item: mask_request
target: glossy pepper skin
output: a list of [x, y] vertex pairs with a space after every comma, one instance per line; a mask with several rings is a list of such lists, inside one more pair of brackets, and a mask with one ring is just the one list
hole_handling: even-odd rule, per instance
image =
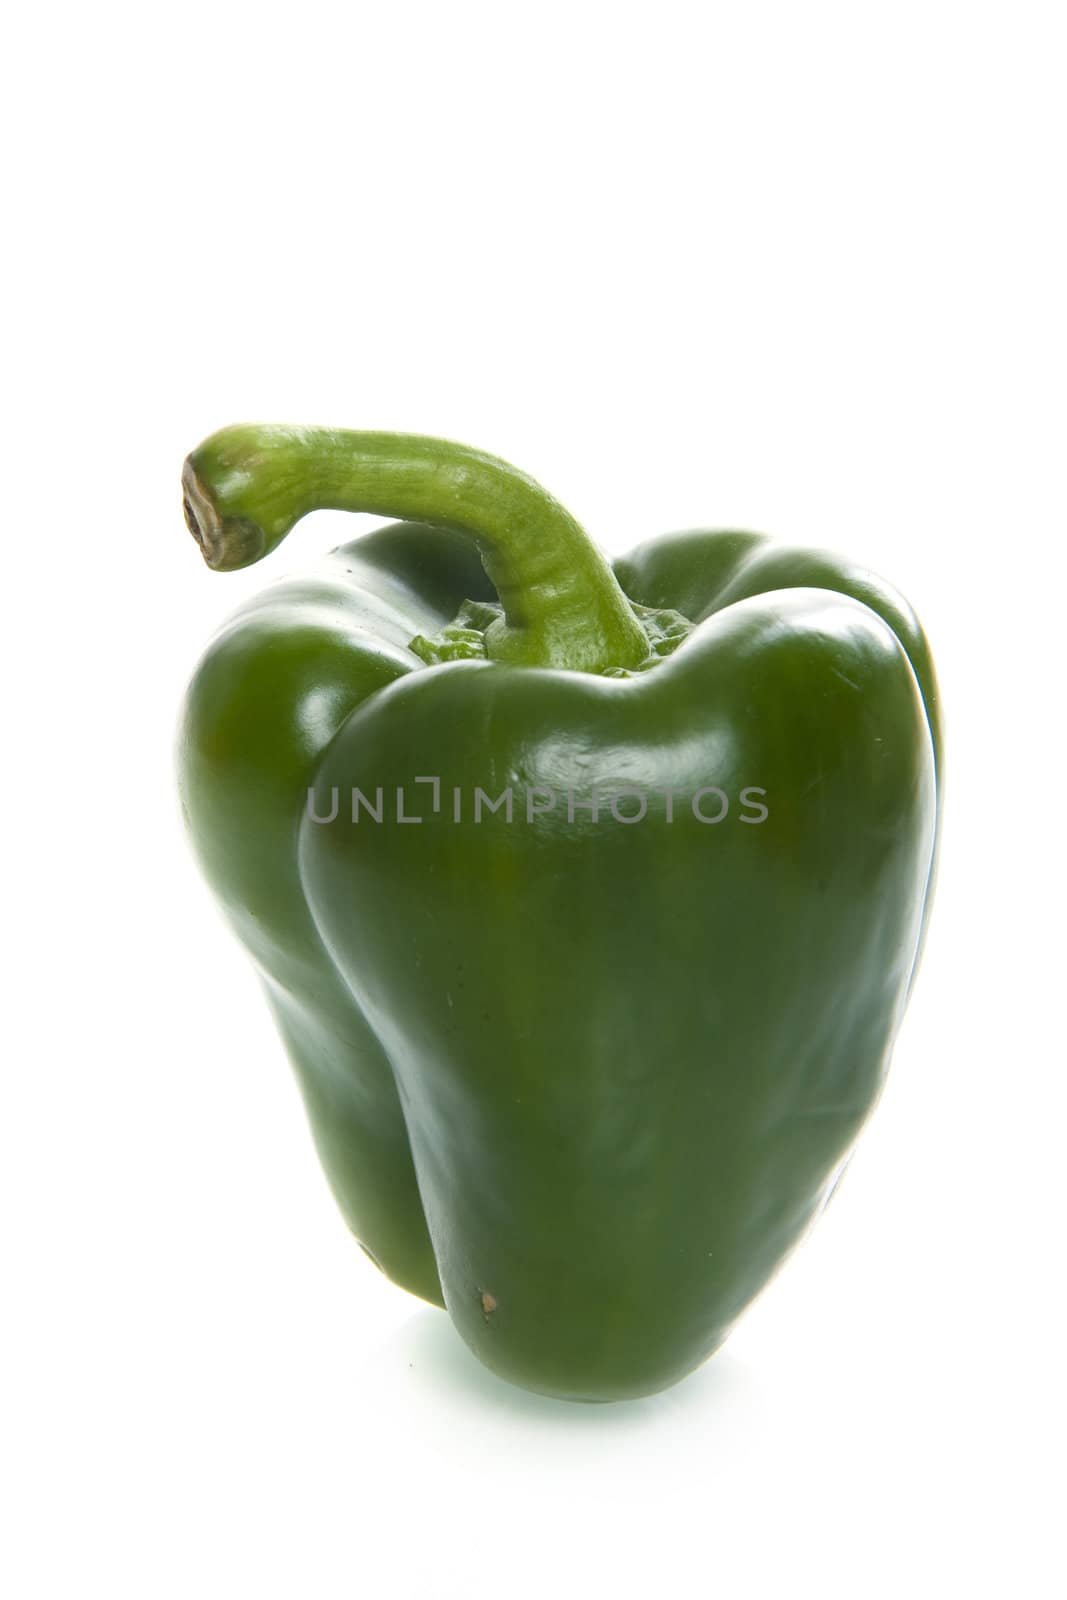
[[222, 629], [194, 673], [178, 743], [182, 802], [201, 865], [259, 971], [301, 1086], [321, 1161], [350, 1229], [391, 1280], [446, 1309], [469, 1346], [495, 1373], [532, 1390], [583, 1401], [634, 1398], [672, 1385], [711, 1354], [827, 1201], [883, 1082], [926, 928], [936, 853], [941, 763], [938, 696], [929, 651], [915, 615], [891, 588], [845, 562], [746, 533], [693, 531], [650, 541], [611, 568], [565, 511], [533, 482], [490, 456], [419, 436], [242, 426], [211, 436], [185, 464], [186, 517], [210, 565], [223, 570], [260, 559], [304, 513], [323, 505], [404, 518], [332, 552], [313, 571], [268, 586]]

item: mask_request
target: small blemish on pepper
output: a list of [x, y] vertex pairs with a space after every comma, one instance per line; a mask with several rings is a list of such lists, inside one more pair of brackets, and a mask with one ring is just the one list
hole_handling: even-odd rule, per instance
[[489, 1291], [482, 1291], [480, 1298], [481, 1308], [487, 1320], [491, 1313], [497, 1309], [497, 1300]]

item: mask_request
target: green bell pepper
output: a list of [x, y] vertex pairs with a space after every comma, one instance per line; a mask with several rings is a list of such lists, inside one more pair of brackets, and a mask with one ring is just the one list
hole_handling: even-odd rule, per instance
[[210, 644], [187, 691], [179, 742], [180, 790], [201, 867], [255, 963], [299, 1081], [322, 1164], [350, 1230], [388, 1278], [447, 1310], [464, 1339], [490, 1369], [527, 1388], [570, 1399], [611, 1400], [649, 1394], [677, 1381], [712, 1353], [826, 1203], [882, 1085], [917, 963], [932, 891], [940, 791], [939, 697], [924, 634], [905, 601], [872, 575], [819, 552], [783, 547], [753, 533], [693, 531], [654, 540], [611, 567], [568, 513], [533, 481], [490, 455], [420, 436], [249, 426], [213, 434], [185, 462], [185, 515], [210, 567], [224, 571], [259, 561], [305, 513], [324, 506], [405, 519], [360, 538], [250, 599]]

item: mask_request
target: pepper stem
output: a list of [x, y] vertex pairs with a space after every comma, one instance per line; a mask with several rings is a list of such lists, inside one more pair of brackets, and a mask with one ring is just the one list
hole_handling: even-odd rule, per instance
[[337, 509], [416, 521], [466, 533], [475, 541], [487, 573], [499, 594], [505, 614], [487, 630], [488, 657], [502, 662], [594, 672], [634, 666], [648, 654], [647, 640], [606, 560], [567, 511], [531, 478], [499, 459], [451, 442], [415, 435], [259, 425], [228, 427], [210, 436], [187, 458], [183, 472], [186, 520], [211, 569], [232, 570], [252, 564], [273, 550], [302, 516], [316, 509]]

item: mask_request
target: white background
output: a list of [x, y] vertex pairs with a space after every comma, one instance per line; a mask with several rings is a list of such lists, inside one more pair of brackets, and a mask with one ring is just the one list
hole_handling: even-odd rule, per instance
[[[1057, 5], [323, 4], [45, 7], [15, 25], [6, 54], [4, 597], [6, 932], [2, 1157], [2, 1588], [13, 1597], [264, 1597], [1054, 1595], [1064, 1593], [1063, 1182], [1063, 570], [1067, 364], [1063, 12]], [[510, 1390], [477, 1367], [444, 1318], [381, 1281], [348, 1237], [317, 1170], [295, 1089], [251, 975], [186, 853], [172, 792], [172, 736], [182, 685], [213, 625], [249, 593], [365, 524], [312, 517], [263, 569], [210, 575], [182, 526], [177, 481], [183, 454], [215, 426], [250, 418], [439, 432], [502, 454], [542, 479], [610, 550], [680, 525], [743, 525], [843, 550], [895, 581], [924, 617], [942, 676], [950, 745], [944, 865], [928, 955], [885, 1096], [837, 1203], [710, 1366], [660, 1398], [607, 1408], [571, 1407]]]

